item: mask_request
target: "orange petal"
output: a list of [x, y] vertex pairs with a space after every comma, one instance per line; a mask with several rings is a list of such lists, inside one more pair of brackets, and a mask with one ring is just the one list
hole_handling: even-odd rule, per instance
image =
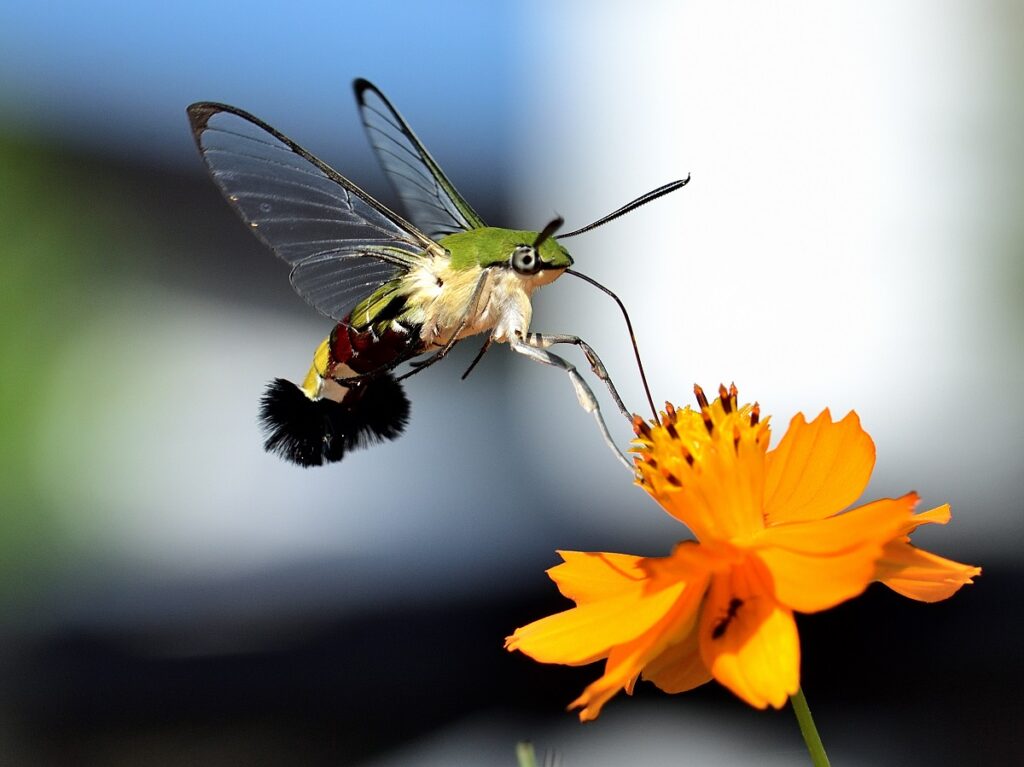
[[519, 650], [540, 662], [579, 665], [589, 663], [608, 655], [614, 646], [628, 642], [636, 638], [664, 617], [683, 591], [686, 584], [680, 582], [647, 595], [641, 589], [593, 602], [538, 620], [517, 630], [506, 641], [506, 649]]
[[853, 550], [828, 556], [810, 555], [778, 548], [759, 549], [757, 555], [771, 571], [774, 593], [779, 603], [799, 612], [810, 613], [828, 609], [862, 593], [875, 577], [876, 565], [883, 553], [883, 544], [871, 542]]
[[866, 486], [874, 465], [875, 449], [870, 436], [861, 428], [858, 416], [852, 411], [839, 422], [833, 422], [827, 408], [812, 423], [807, 423], [801, 413], [795, 416], [780, 444], [768, 453], [764, 497], [765, 516], [768, 524], [821, 519], [846, 508], [860, 496]]
[[558, 551], [564, 562], [548, 570], [548, 574], [555, 582], [563, 595], [579, 604], [617, 595], [643, 586], [646, 576], [640, 565], [643, 561], [642, 557], [614, 553], [592, 552]]
[[580, 696], [570, 704], [569, 709], [580, 708], [580, 721], [587, 721], [597, 718], [604, 704], [624, 687], [630, 693], [637, 677], [645, 666], [664, 651], [670, 644], [678, 642], [693, 632], [699, 607], [705, 590], [706, 580], [690, 583], [672, 609], [657, 625], [631, 642], [614, 647], [609, 654], [604, 673], [598, 680], [588, 686]]
[[914, 515], [915, 528], [921, 524], [929, 523], [932, 524], [939, 524], [946, 525], [951, 519], [950, 504], [943, 504], [943, 505]]
[[677, 693], [686, 691], [702, 685], [712, 678], [711, 673], [704, 664], [699, 651], [699, 632], [693, 629], [681, 641], [669, 646], [665, 650], [646, 665], [643, 670], [643, 679], [650, 681], [666, 693]]
[[757, 537], [755, 546], [775, 546], [805, 553], [827, 555], [856, 547], [869, 540], [887, 542], [902, 534], [919, 499], [915, 492], [896, 499], [880, 499], [840, 514], [823, 519], [788, 524], [774, 525], [766, 529]]
[[877, 571], [877, 579], [901, 595], [924, 602], [935, 602], [948, 598], [964, 585], [973, 582], [973, 578], [981, 574], [980, 568], [956, 562], [922, 550], [902, 541], [894, 541], [886, 547]]
[[774, 526], [764, 531], [757, 539], [756, 554], [767, 567], [776, 599], [783, 605], [801, 612], [814, 612], [830, 608], [861, 593], [876, 578], [876, 568], [886, 545], [900, 535], [918, 498], [914, 493], [899, 499], [884, 499], [823, 520]]
[[668, 584], [681, 581], [688, 582], [705, 582], [710, 573], [720, 570], [727, 570], [730, 562], [742, 558], [744, 551], [726, 542], [716, 542], [713, 547], [690, 540], [685, 540], [678, 543], [668, 557], [646, 558], [641, 565], [649, 580], [646, 588], [663, 588]]
[[763, 708], [770, 705], [780, 709], [798, 688], [800, 655], [799, 640], [792, 612], [776, 602], [771, 593], [764, 567], [754, 557], [734, 568], [729, 575], [714, 577], [702, 611], [699, 629], [700, 652], [704, 663], [718, 681], [754, 707]]
[[950, 504], [943, 505], [914, 515], [907, 522], [903, 531], [905, 535], [909, 535], [918, 527], [924, 524], [937, 524], [946, 525], [951, 519]]

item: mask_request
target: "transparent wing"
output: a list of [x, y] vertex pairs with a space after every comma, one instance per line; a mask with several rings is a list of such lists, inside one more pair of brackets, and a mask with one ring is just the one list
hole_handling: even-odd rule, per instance
[[387, 281], [399, 276], [430, 254], [444, 255], [444, 250], [423, 233], [277, 131], [242, 110], [221, 104], [197, 103], [188, 109], [195, 140], [217, 186], [258, 238], [293, 267], [291, 281], [296, 290], [318, 310], [340, 321], [354, 303]]
[[457, 191], [397, 111], [375, 86], [363, 79], [358, 79], [353, 83], [364, 126], [377, 156], [400, 197], [411, 220], [424, 232], [435, 240], [452, 233], [484, 227], [483, 221]]
[[306, 258], [294, 267], [290, 276], [290, 281], [295, 290], [320, 311], [340, 321], [347, 317], [353, 306], [382, 285], [407, 270], [405, 250], [364, 242], [354, 242], [346, 248]]

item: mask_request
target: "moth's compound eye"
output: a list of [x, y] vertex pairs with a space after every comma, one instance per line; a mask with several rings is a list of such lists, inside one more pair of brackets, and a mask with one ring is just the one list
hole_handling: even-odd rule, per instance
[[510, 263], [513, 269], [518, 273], [527, 275], [536, 273], [540, 267], [540, 260], [535, 247], [523, 245], [516, 247], [511, 256]]

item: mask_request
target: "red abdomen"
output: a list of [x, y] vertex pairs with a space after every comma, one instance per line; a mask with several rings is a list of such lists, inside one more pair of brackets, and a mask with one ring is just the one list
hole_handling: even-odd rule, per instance
[[345, 365], [357, 373], [364, 374], [389, 368], [401, 361], [417, 355], [422, 351], [418, 333], [388, 328], [382, 333], [378, 334], [371, 331], [357, 331], [344, 322], [337, 324], [331, 333], [331, 365]]

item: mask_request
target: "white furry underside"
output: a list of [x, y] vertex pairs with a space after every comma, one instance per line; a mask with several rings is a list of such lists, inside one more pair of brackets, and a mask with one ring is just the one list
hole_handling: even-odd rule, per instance
[[[496, 342], [506, 342], [518, 334], [526, 335], [532, 316], [531, 295], [535, 289], [554, 280], [561, 274], [561, 270], [547, 270], [526, 278], [509, 269], [501, 268], [453, 270], [444, 263], [413, 270], [408, 278], [413, 284], [412, 311], [408, 319], [422, 326], [421, 337], [428, 345], [444, 346], [457, 331], [460, 339], [489, 331]], [[474, 295], [481, 279], [486, 280], [473, 307]], [[465, 320], [465, 327], [458, 331]]]

